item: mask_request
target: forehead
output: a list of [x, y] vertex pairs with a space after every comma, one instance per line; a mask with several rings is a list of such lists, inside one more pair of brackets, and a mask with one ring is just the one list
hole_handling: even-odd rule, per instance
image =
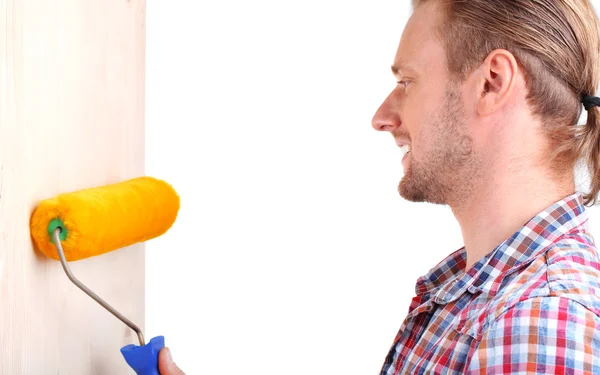
[[440, 68], [445, 66], [445, 52], [435, 32], [436, 28], [441, 20], [442, 14], [440, 8], [433, 0], [417, 7], [409, 19], [403, 31], [399, 46], [395, 58], [394, 65], [399, 71], [410, 70], [419, 73], [436, 67]]

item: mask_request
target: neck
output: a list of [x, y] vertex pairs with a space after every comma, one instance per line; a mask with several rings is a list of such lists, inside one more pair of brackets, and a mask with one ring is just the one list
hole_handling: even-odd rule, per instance
[[568, 177], [565, 183], [559, 184], [544, 174], [530, 170], [526, 173], [522, 172], [513, 173], [509, 176], [505, 175], [500, 178], [490, 178], [479, 186], [474, 186], [470, 197], [466, 203], [458, 205], [450, 205], [461, 229], [467, 256], [466, 271], [470, 268], [479, 260], [512, 235], [537, 214], [554, 203], [575, 192], [574, 177]]

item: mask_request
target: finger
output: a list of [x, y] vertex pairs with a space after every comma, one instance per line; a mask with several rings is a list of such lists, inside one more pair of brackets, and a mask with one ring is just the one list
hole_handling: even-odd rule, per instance
[[186, 375], [173, 361], [171, 353], [168, 347], [164, 347], [159, 353], [158, 363], [159, 367], [159, 371], [161, 375]]

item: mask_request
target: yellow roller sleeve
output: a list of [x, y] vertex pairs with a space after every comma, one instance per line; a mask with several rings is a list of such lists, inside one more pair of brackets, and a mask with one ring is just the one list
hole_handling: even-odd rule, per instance
[[74, 261], [98, 255], [157, 237], [165, 233], [174, 223], [180, 207], [180, 200], [175, 190], [167, 182], [150, 177], [141, 177], [110, 185], [62, 194], [54, 198], [42, 201], [33, 213], [30, 222], [30, 232], [35, 245], [42, 253], [55, 260], [59, 259], [56, 248], [53, 243], [52, 233], [56, 227], [62, 227], [61, 240], [67, 261]]

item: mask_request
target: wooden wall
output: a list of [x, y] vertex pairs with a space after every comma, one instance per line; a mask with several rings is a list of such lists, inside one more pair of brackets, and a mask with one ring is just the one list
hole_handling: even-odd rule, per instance
[[[69, 374], [133, 374], [118, 351], [124, 345], [137, 342], [133, 332], [72, 284], [65, 275], [59, 262], [45, 258], [33, 249], [29, 234], [29, 218], [38, 201], [60, 193], [120, 181], [144, 174], [145, 8], [145, 0], [0, 0], [0, 374], [14, 375]], [[144, 328], [144, 245], [137, 245], [98, 257], [72, 263], [72, 270], [77, 277], [140, 326]]]

